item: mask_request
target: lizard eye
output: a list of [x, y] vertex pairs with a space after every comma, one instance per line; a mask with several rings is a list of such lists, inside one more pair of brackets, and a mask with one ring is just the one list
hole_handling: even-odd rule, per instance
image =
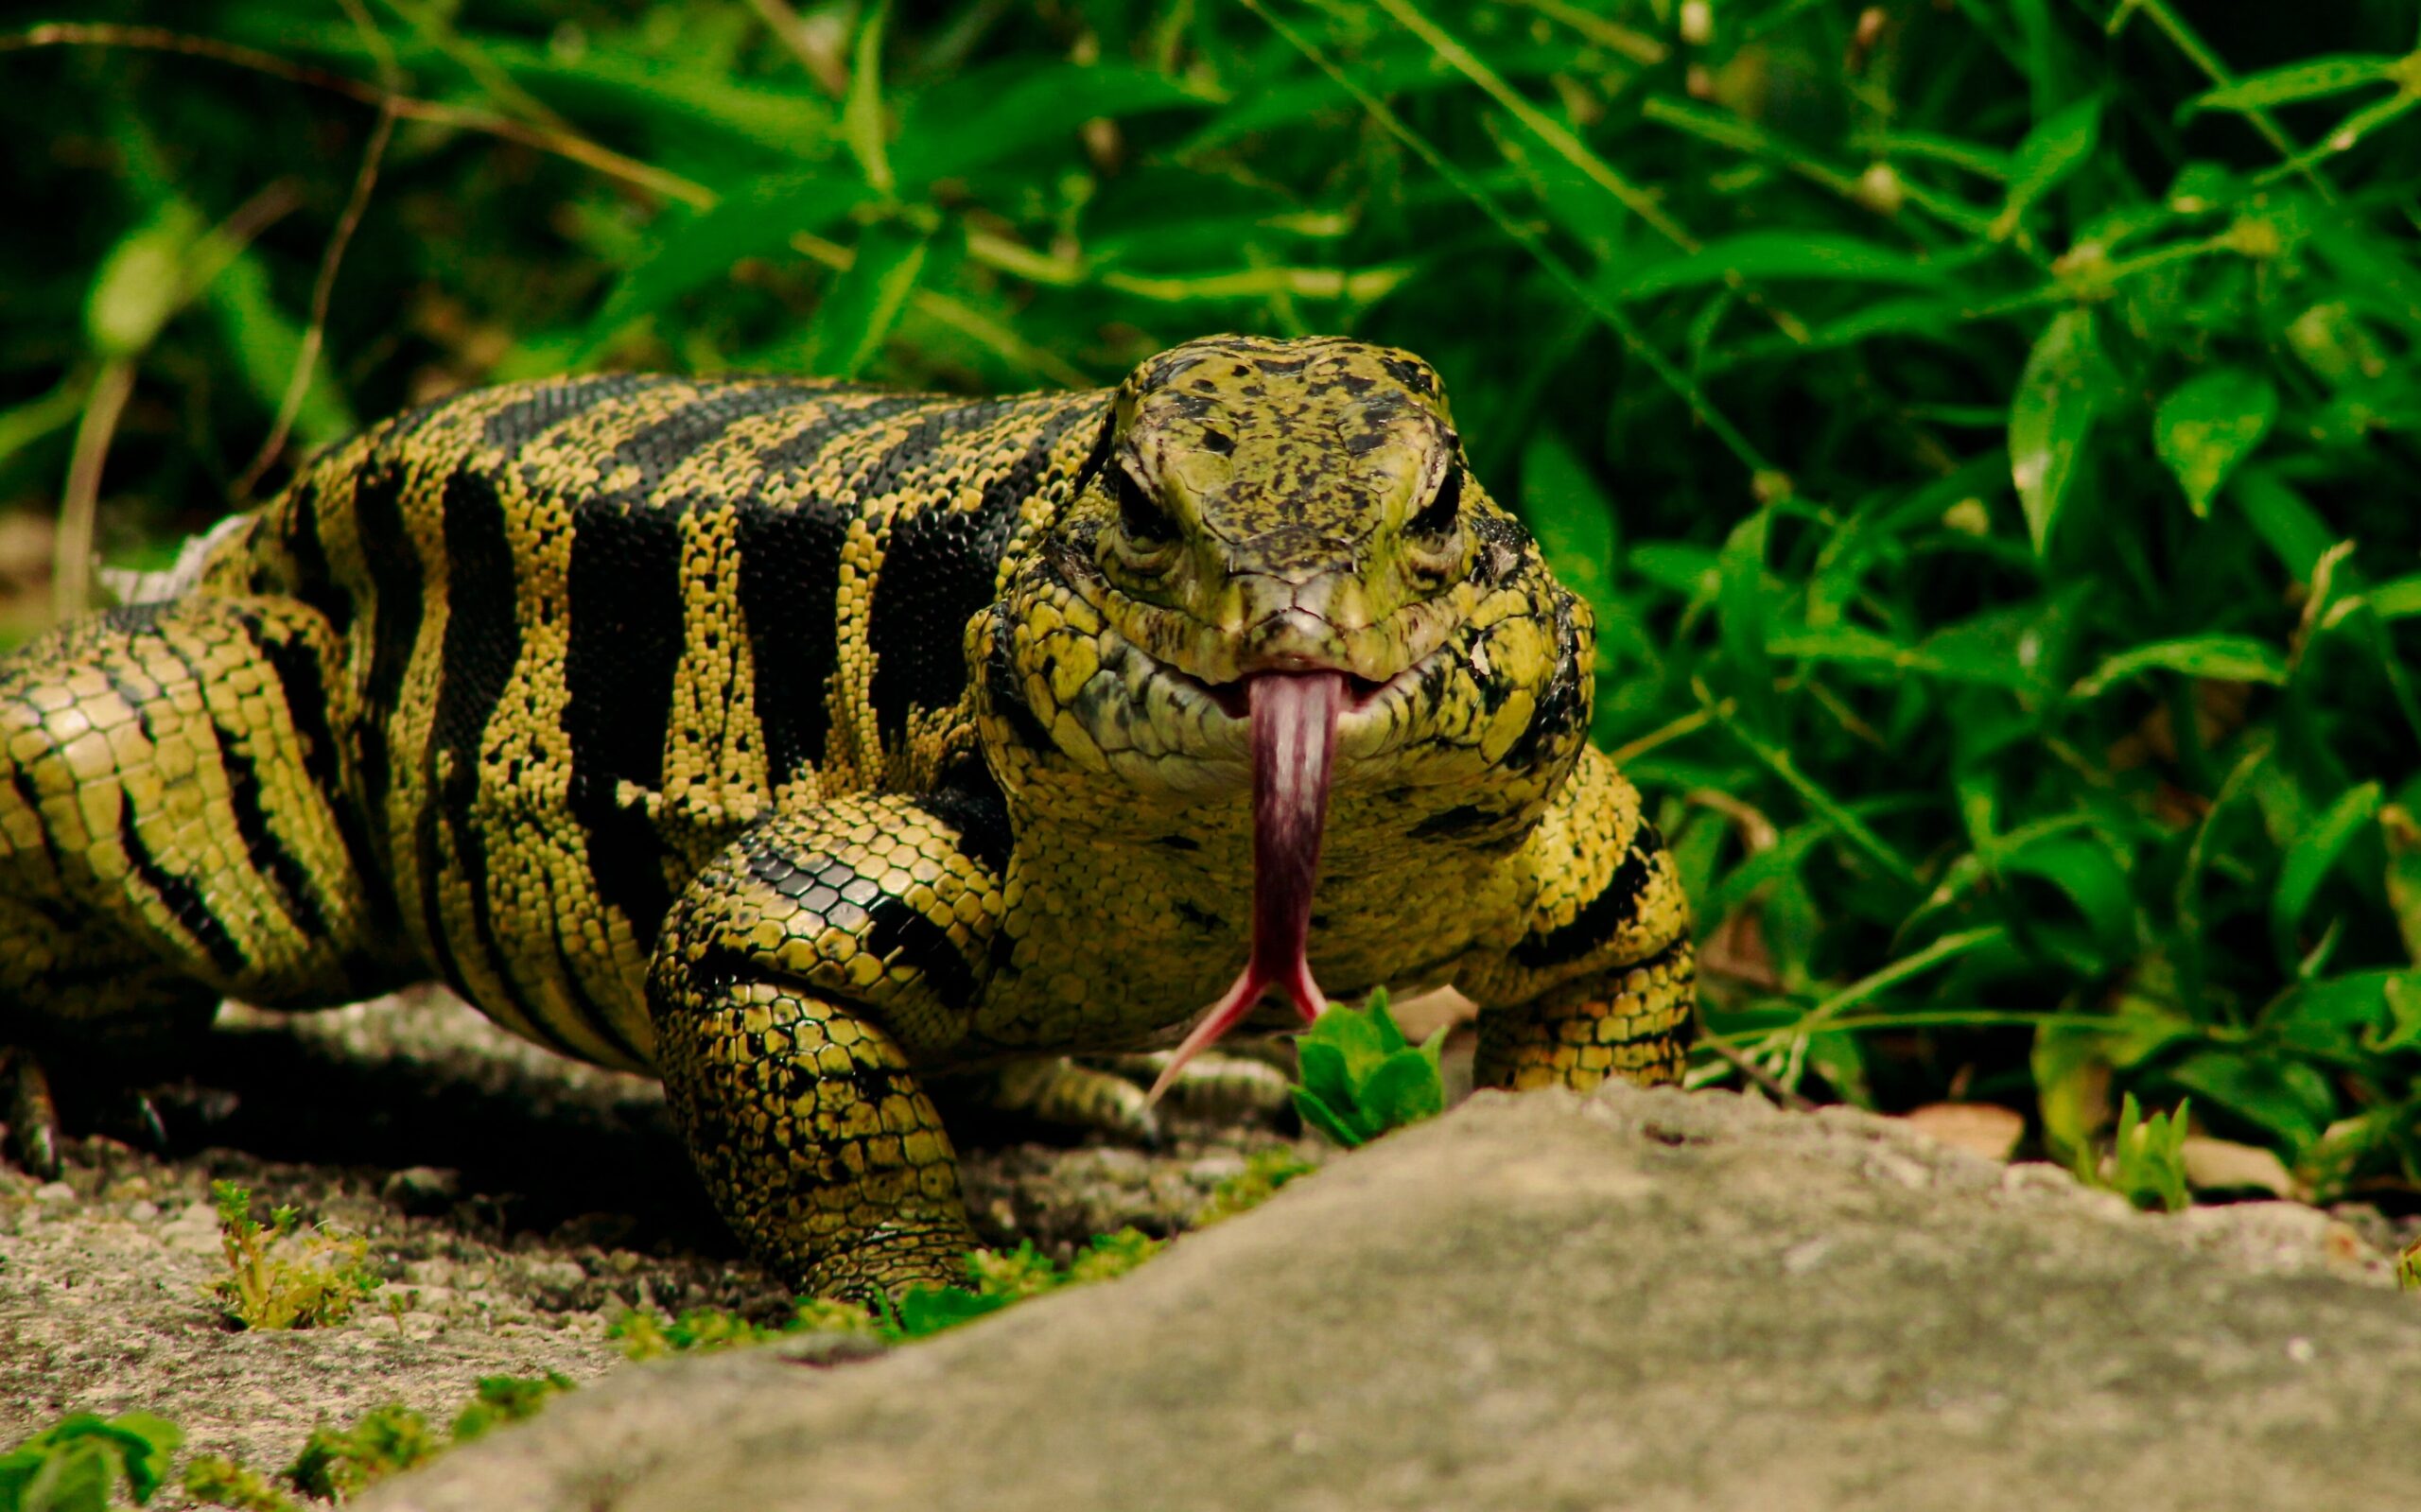
[[1123, 467], [1112, 466], [1112, 488], [1118, 503], [1121, 530], [1131, 542], [1140, 547], [1157, 546], [1174, 540], [1177, 532], [1176, 522], [1155, 497]]
[[1462, 494], [1463, 468], [1458, 464], [1452, 466], [1428, 503], [1407, 522], [1407, 529], [1411, 533], [1435, 539], [1445, 535], [1456, 523]]

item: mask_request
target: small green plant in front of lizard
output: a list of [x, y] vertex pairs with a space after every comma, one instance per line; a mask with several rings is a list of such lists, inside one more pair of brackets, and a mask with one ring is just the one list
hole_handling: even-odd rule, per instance
[[1410, 1043], [1391, 1016], [1385, 988], [1375, 990], [1363, 1009], [1332, 1004], [1312, 1027], [1298, 1036], [1298, 1077], [1293, 1103], [1305, 1122], [1345, 1147], [1356, 1147], [1394, 1129], [1440, 1114], [1445, 1104], [1440, 1055], [1443, 1029], [1418, 1047]]
[[978, 1250], [967, 1257], [972, 1289], [913, 1287], [893, 1303], [886, 1300], [880, 1309], [880, 1336], [895, 1342], [925, 1337], [1044, 1293], [1111, 1278], [1136, 1267], [1165, 1247], [1165, 1243], [1131, 1227], [1093, 1238], [1064, 1268], [1036, 1249], [1030, 1240], [1008, 1251]]
[[423, 1414], [400, 1402], [391, 1402], [368, 1411], [349, 1428], [339, 1429], [325, 1423], [314, 1429], [287, 1475], [305, 1494], [327, 1500], [342, 1501], [394, 1473], [432, 1459], [447, 1447], [446, 1441]]
[[187, 1464], [181, 1485], [186, 1496], [199, 1504], [227, 1508], [236, 1512], [297, 1512], [297, 1503], [275, 1486], [269, 1476], [224, 1454], [199, 1455]]
[[2138, 1208], [2159, 1208], [2169, 1212], [2183, 1211], [2191, 1202], [2185, 1168], [2183, 1149], [2187, 1131], [2188, 1103], [2183, 1101], [2168, 1114], [2144, 1117], [2132, 1092], [2124, 1096], [2107, 1175], [2094, 1183], [2118, 1193]]
[[88, 1413], [72, 1414], [31, 1436], [0, 1457], [0, 1512], [107, 1512], [122, 1483], [137, 1504], [146, 1504], [163, 1483], [168, 1457], [183, 1440], [177, 1426], [148, 1413], [131, 1412], [106, 1418]]
[[296, 1208], [273, 1208], [267, 1226], [252, 1217], [252, 1192], [232, 1181], [216, 1181], [211, 1188], [219, 1219], [222, 1252], [229, 1271], [209, 1289], [227, 1318], [239, 1328], [258, 1330], [325, 1327], [345, 1321], [362, 1300], [384, 1284], [367, 1266], [368, 1240], [359, 1236], [336, 1234], [318, 1225], [305, 1229]]

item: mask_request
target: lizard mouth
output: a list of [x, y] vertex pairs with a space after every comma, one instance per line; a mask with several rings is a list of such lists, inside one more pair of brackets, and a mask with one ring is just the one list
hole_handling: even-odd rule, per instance
[[1327, 1005], [1307, 959], [1309, 923], [1337, 740], [1337, 722], [1357, 680], [1336, 670], [1255, 672], [1236, 680], [1250, 731], [1253, 799], [1254, 893], [1250, 956], [1244, 969], [1175, 1051], [1150, 1093], [1156, 1101], [1190, 1061], [1249, 1015], [1268, 990], [1283, 991], [1308, 1025]]
[[1340, 669], [1315, 667], [1298, 671], [1263, 671], [1247, 673], [1225, 682], [1211, 682], [1155, 659], [1153, 672], [1219, 708], [1229, 720], [1244, 723], [1254, 718], [1251, 702], [1253, 685], [1264, 678], [1317, 675], [1333, 672], [1342, 682], [1341, 714], [1360, 713], [1387, 696], [1407, 690], [1433, 669], [1438, 653], [1433, 652], [1385, 679], [1374, 679]]
[[[1315, 669], [1301, 672], [1265, 671], [1246, 674], [1226, 682], [1211, 683], [1163, 665], [1159, 669], [1162, 674], [1182, 682], [1218, 706], [1228, 718], [1241, 721], [1253, 718], [1252, 686], [1263, 678], [1320, 675], [1331, 669]], [[1342, 671], [1335, 673], [1342, 681], [1341, 711], [1359, 711], [1406, 680], [1403, 673], [1382, 681]]]

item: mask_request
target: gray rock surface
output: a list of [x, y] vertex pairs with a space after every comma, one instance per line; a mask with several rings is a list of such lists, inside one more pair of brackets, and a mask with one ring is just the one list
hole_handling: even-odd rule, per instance
[[[165, 1159], [96, 1136], [72, 1141], [64, 1181], [42, 1184], [0, 1160], [0, 1451], [71, 1412], [151, 1411], [183, 1426], [188, 1452], [228, 1453], [269, 1474], [286, 1469], [317, 1423], [346, 1424], [372, 1408], [400, 1400], [444, 1427], [485, 1376], [558, 1372], [586, 1383], [625, 1364], [608, 1324], [626, 1309], [732, 1308], [761, 1323], [789, 1315], [790, 1292], [745, 1259], [705, 1206], [653, 1082], [572, 1064], [513, 1038], [441, 993], [418, 993], [327, 1013], [291, 1017], [231, 1009], [184, 1080], [160, 1091], [173, 1148]], [[1149, 1151], [1105, 1143], [998, 1141], [967, 1149], [963, 1171], [980, 1233], [994, 1244], [1031, 1241], [1055, 1254], [1126, 1224], [1162, 1235], [1183, 1225], [1253, 1150], [1288, 1141], [1265, 1125], [1187, 1123], [1172, 1115], [1170, 1138]], [[213, 1178], [233, 1179], [254, 1192], [254, 1213], [292, 1204], [311, 1222], [364, 1237], [384, 1290], [341, 1326], [255, 1334], [230, 1330], [206, 1292], [226, 1270], [209, 1193]], [[173, 1486], [153, 1507], [185, 1505]]]
[[1113, 1283], [1054, 1295], [867, 1362], [810, 1364], [765, 1351], [640, 1365], [561, 1401], [541, 1417], [381, 1487], [361, 1504], [384, 1512], [693, 1512], [715, 1508], [1552, 1508], [1720, 1509], [2362, 1508], [2410, 1504], [2421, 1479], [2421, 1301], [2395, 1291], [2376, 1256], [2323, 1214], [2277, 1204], [2218, 1210], [2183, 1222], [2135, 1214], [2046, 1166], [2004, 1168], [1859, 1114], [1783, 1115], [1742, 1097], [1618, 1089], [1594, 1097], [1481, 1095], [1449, 1117], [1363, 1151]]

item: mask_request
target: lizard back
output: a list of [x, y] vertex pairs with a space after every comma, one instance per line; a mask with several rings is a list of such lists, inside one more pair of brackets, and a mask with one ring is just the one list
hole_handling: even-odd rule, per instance
[[396, 418], [317, 460], [207, 570], [212, 589], [290, 595], [321, 611], [348, 650], [342, 686], [327, 689], [331, 731], [366, 830], [364, 870], [387, 882], [401, 929], [448, 984], [498, 1020], [550, 1048], [604, 1064], [648, 1069], [654, 1053], [642, 984], [661, 916], [705, 861], [766, 811], [867, 791], [922, 791], [944, 775], [984, 782], [966, 711], [962, 627], [993, 600], [1004, 555], [1068, 491], [1096, 429], [1106, 396], [1077, 392], [969, 401], [789, 378], [707, 380], [610, 374], [474, 391]]

